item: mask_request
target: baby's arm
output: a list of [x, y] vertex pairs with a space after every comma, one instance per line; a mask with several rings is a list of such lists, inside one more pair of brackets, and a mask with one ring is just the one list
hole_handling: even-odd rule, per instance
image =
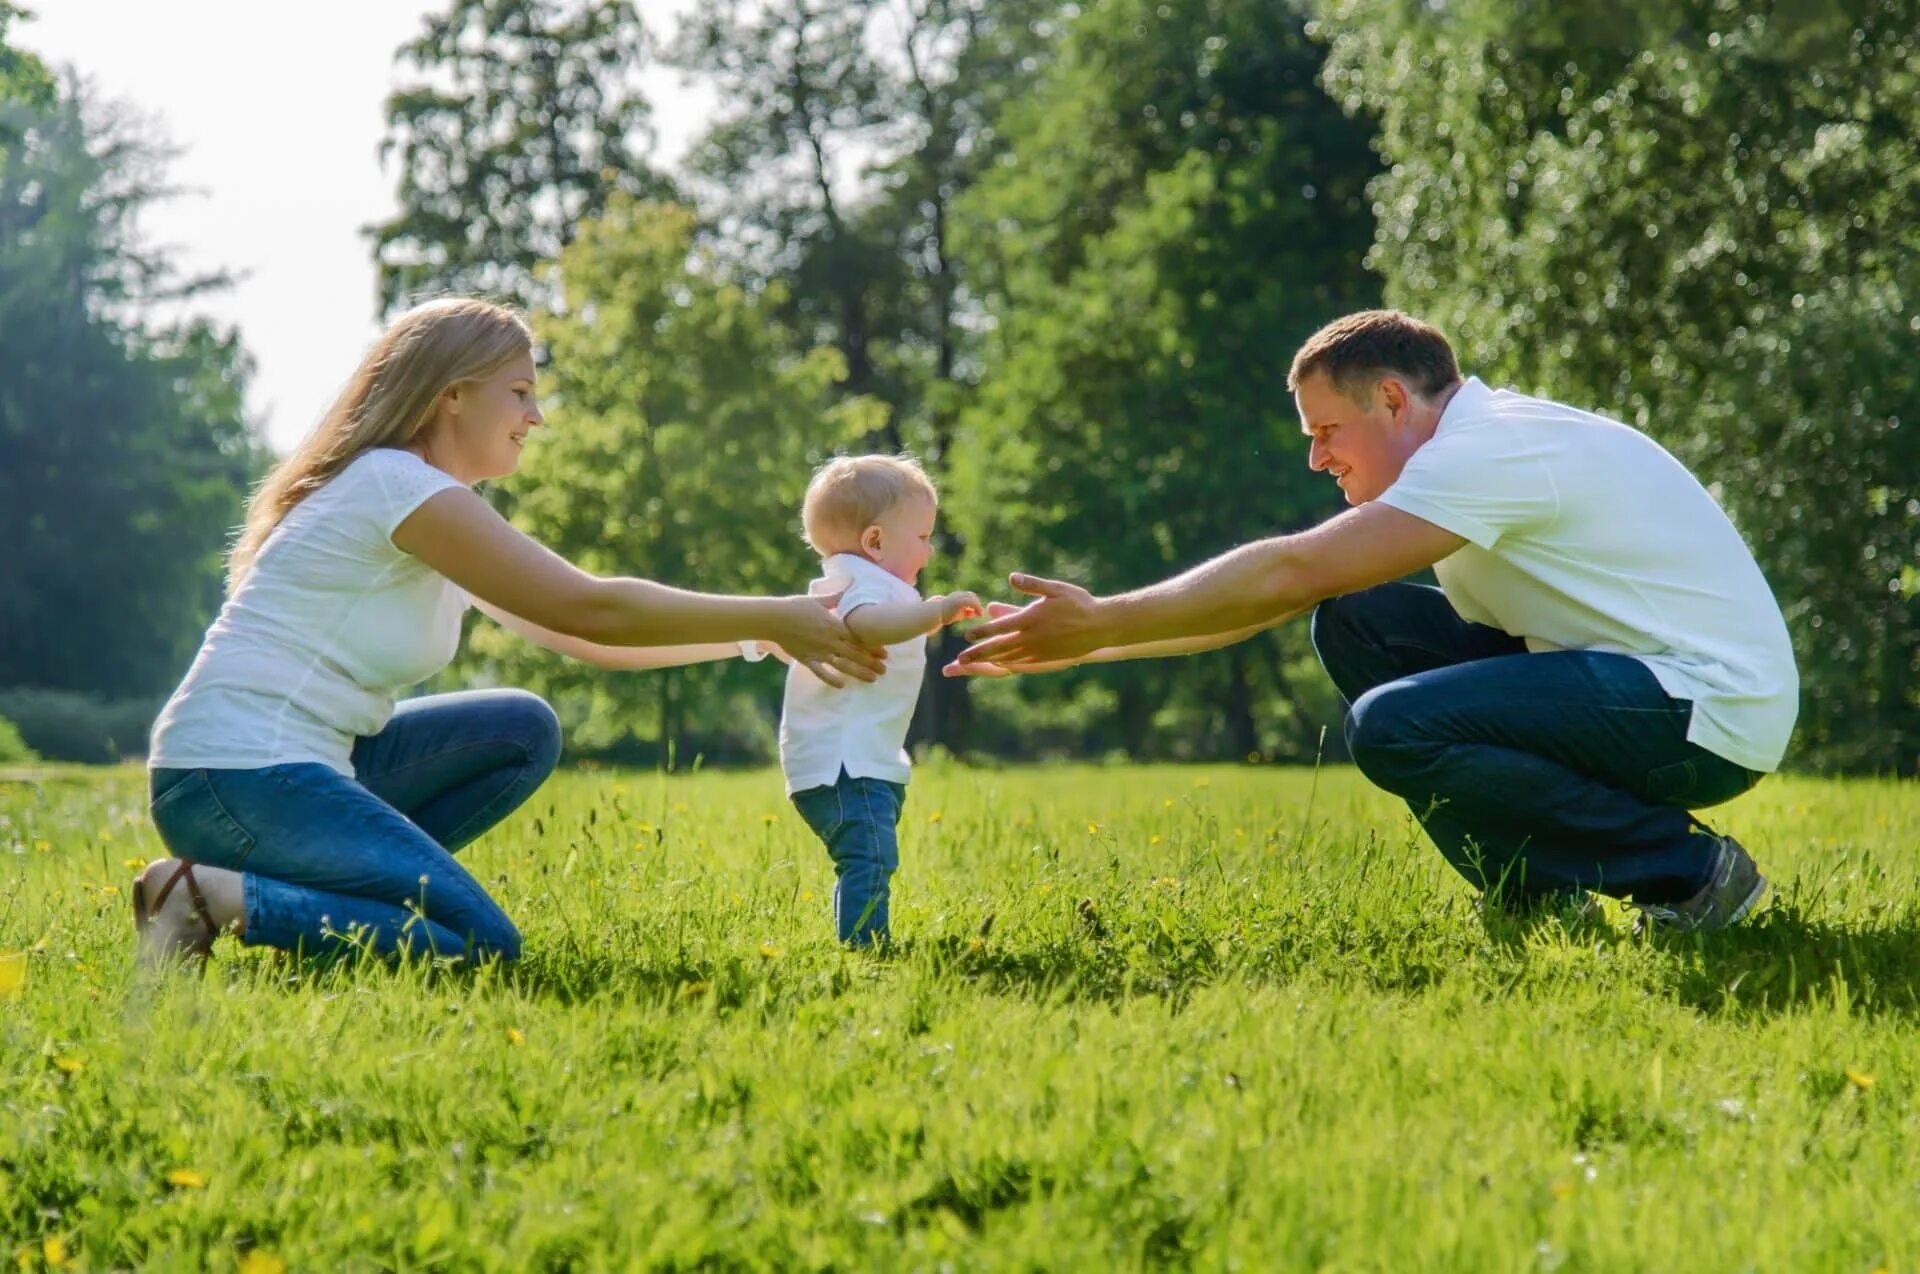
[[983, 613], [979, 598], [972, 592], [963, 591], [910, 603], [872, 603], [858, 606], [843, 617], [849, 632], [861, 643], [877, 646], [890, 645], [923, 635], [945, 625], [962, 619], [979, 617]]

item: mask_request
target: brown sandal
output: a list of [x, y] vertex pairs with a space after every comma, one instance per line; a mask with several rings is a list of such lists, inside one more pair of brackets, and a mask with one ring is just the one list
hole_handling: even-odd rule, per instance
[[150, 955], [171, 953], [153, 953], [150, 936], [154, 914], [163, 906], [174, 887], [184, 879], [195, 913], [207, 931], [204, 941], [191, 942], [183, 949], [193, 957], [203, 958], [209, 953], [213, 942], [220, 932], [193, 872], [194, 863], [181, 859], [173, 872], [161, 887], [149, 907], [146, 898], [146, 883], [144, 877], [136, 878], [132, 891], [136, 931]]

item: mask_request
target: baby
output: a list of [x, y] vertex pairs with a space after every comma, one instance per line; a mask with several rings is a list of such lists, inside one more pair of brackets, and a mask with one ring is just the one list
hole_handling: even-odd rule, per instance
[[835, 869], [834, 914], [840, 941], [862, 947], [889, 941], [889, 882], [898, 865], [897, 832], [911, 766], [903, 746], [924, 676], [926, 635], [944, 625], [982, 614], [979, 599], [969, 591], [922, 599], [914, 585], [930, 556], [938, 503], [934, 486], [918, 464], [910, 458], [874, 455], [836, 458], [815, 473], [802, 504], [805, 538], [823, 560], [823, 578], [809, 586], [812, 593], [840, 593], [837, 610], [854, 636], [867, 645], [887, 647], [886, 671], [877, 681], [832, 689], [798, 664], [788, 670], [780, 732], [780, 750], [787, 791], [799, 813], [827, 848]]

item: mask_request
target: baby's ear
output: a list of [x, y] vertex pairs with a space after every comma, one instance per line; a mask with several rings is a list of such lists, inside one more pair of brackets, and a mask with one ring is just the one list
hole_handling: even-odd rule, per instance
[[860, 547], [870, 556], [881, 552], [883, 535], [881, 527], [877, 524], [871, 524], [863, 531], [860, 538]]

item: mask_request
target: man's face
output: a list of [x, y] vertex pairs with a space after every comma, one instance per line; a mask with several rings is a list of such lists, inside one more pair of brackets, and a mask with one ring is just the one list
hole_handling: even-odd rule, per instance
[[1394, 483], [1417, 445], [1408, 426], [1412, 399], [1404, 383], [1396, 377], [1384, 377], [1374, 384], [1370, 402], [1357, 401], [1335, 386], [1325, 373], [1316, 372], [1301, 381], [1294, 396], [1303, 431], [1310, 439], [1309, 469], [1332, 474], [1350, 505], [1361, 505], [1376, 498]]

